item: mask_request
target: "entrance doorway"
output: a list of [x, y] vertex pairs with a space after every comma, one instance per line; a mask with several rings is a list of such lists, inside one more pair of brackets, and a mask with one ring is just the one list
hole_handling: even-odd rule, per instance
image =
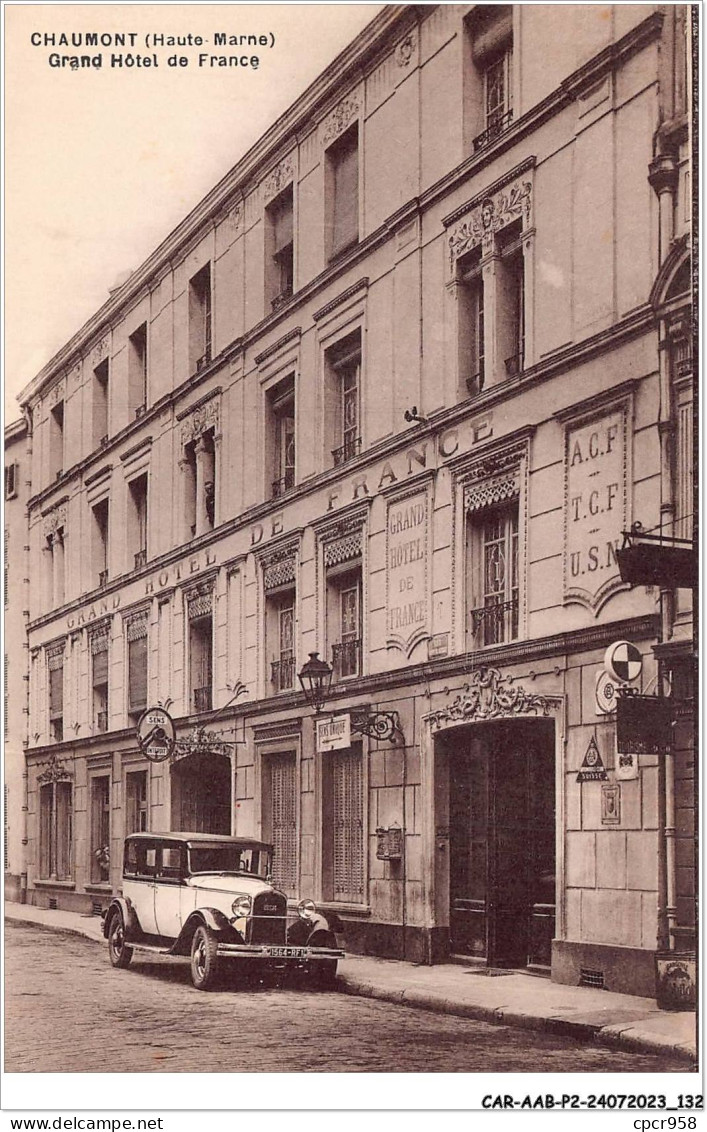
[[490, 966], [549, 968], [555, 917], [555, 743], [552, 719], [503, 721], [480, 724], [457, 730], [444, 741], [448, 756], [450, 857], [450, 947], [452, 954], [482, 959]]
[[188, 756], [174, 764], [171, 771], [171, 829], [189, 832], [203, 832], [227, 835], [231, 833], [231, 763], [228, 756], [213, 752]]

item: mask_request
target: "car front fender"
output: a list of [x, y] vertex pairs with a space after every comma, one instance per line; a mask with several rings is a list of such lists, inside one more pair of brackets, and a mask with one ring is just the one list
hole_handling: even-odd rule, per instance
[[112, 922], [115, 916], [119, 915], [123, 920], [126, 942], [135, 941], [140, 938], [142, 932], [136, 912], [130, 900], [124, 897], [114, 897], [111, 902], [106, 912], [103, 924], [103, 937], [108, 938]]
[[209, 908], [200, 908], [190, 914], [171, 950], [175, 954], [189, 954], [191, 949], [191, 942], [197, 927], [203, 925], [207, 927], [223, 942], [244, 943], [243, 937], [233, 926], [227, 917], [219, 909]]

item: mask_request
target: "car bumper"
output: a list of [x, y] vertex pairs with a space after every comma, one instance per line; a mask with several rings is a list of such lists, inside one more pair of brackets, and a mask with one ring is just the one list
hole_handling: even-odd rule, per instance
[[245, 945], [223, 942], [218, 943], [218, 956], [231, 959], [261, 959], [268, 962], [285, 963], [307, 963], [325, 960], [336, 960], [345, 958], [345, 953], [342, 949], [286, 945]]

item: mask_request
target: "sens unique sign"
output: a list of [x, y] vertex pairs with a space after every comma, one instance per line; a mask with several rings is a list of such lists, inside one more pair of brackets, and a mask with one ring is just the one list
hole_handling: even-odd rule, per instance
[[317, 751], [321, 753], [333, 750], [346, 749], [351, 746], [350, 733], [350, 717], [348, 713], [316, 720], [316, 741]]

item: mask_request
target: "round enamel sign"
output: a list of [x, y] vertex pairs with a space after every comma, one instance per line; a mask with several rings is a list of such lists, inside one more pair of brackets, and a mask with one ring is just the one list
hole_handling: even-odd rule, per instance
[[616, 711], [616, 706], [618, 683], [602, 669], [596, 674], [596, 685], [595, 689], [596, 707], [597, 713], [602, 714], [608, 714]]
[[609, 676], [621, 683], [632, 682], [639, 678], [642, 670], [642, 656], [637, 647], [628, 641], [619, 641], [613, 643], [607, 648], [604, 659], [604, 667]]
[[165, 709], [158, 707], [154, 707], [146, 710], [141, 716], [137, 726], [137, 741], [139, 749], [150, 761], [161, 762], [169, 758], [174, 751], [175, 743], [175, 730], [173, 721]]

